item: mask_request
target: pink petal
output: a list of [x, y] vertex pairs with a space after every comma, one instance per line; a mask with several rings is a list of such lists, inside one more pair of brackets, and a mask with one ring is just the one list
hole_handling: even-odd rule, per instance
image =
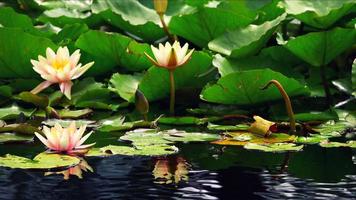
[[78, 68], [75, 68], [76, 70], [73, 75], [71, 79], [72, 79], [72, 80], [77, 78], [79, 77], [84, 73], [92, 66], [93, 66], [94, 62], [89, 62], [91, 63], [88, 63], [82, 67]]
[[68, 82], [64, 82], [60, 83], [60, 88], [62, 93], [69, 99], [71, 99], [71, 88], [73, 84], [72, 81], [66, 81]]
[[37, 87], [30, 91], [32, 92], [30, 93], [37, 94], [48, 87], [53, 83], [49, 81], [45, 81], [41, 83], [37, 86]]
[[83, 137], [81, 139], [76, 145], [77, 146], [79, 146], [83, 144], [90, 136], [93, 132], [92, 130], [91, 132], [90, 132]]
[[52, 49], [48, 47], [46, 50], [46, 55], [47, 59], [51, 62], [56, 58], [56, 54], [55, 53]]
[[96, 144], [97, 143], [92, 143], [90, 144], [78, 146], [74, 149], [85, 149], [90, 147]]
[[45, 139], [47, 138], [45, 138], [40, 134], [36, 132], [34, 133], [39, 140], [49, 148], [51, 148], [52, 149], [47, 140]]

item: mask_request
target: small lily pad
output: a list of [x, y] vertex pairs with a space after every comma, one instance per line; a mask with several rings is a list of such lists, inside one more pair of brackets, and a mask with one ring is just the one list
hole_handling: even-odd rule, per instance
[[201, 125], [206, 123], [209, 122], [217, 121], [222, 119], [222, 117], [215, 117], [199, 118], [190, 116], [187, 116], [183, 117], [162, 117], [157, 121], [161, 124], [178, 125]]
[[[249, 132], [231, 132], [227, 134], [231, 136], [232, 137], [225, 138], [225, 139], [212, 142], [213, 144], [226, 145], [233, 145], [242, 146], [248, 144], [246, 143], [265, 144], [279, 143], [288, 142], [294, 142], [296, 138], [296, 136], [282, 133], [273, 133], [268, 137], [261, 137], [257, 135], [253, 134]], [[247, 141], [236, 140], [235, 138], [247, 138], [248, 136], [252, 138], [251, 139]]]
[[100, 148], [91, 149], [86, 155], [87, 156], [105, 156], [118, 155], [139, 156], [159, 156], [173, 154], [179, 151], [178, 150], [175, 146], [164, 145], [166, 144], [161, 144], [161, 145], [139, 146], [135, 147], [123, 146], [111, 145]]
[[312, 135], [308, 137], [298, 136], [297, 140], [296, 141], [297, 143], [304, 144], [317, 144], [321, 142], [321, 141], [328, 140], [329, 137], [320, 135], [318, 134], [312, 134]]
[[174, 130], [163, 131], [164, 139], [171, 141], [178, 142], [186, 142], [184, 143], [193, 142], [198, 142], [211, 141], [215, 141], [221, 138], [218, 134], [203, 133], [195, 132], [190, 132], [180, 131], [173, 129]]
[[63, 127], [67, 127], [73, 122], [75, 122], [76, 128], [80, 128], [78, 127], [85, 125], [88, 127], [97, 127], [97, 124], [94, 124], [97, 122], [90, 120], [71, 120], [53, 119], [49, 119], [47, 120], [42, 122], [42, 124], [53, 127], [56, 123], [60, 124]]
[[41, 108], [45, 108], [49, 105], [49, 101], [48, 97], [40, 96], [36, 94], [34, 94], [30, 92], [21, 92], [17, 97], [18, 99], [28, 103], [31, 103]]
[[0, 166], [5, 167], [13, 168], [30, 169], [50, 169], [66, 167], [74, 166], [80, 163], [80, 159], [76, 157], [74, 157], [66, 155], [55, 154], [43, 153], [39, 153], [33, 160], [23, 157], [13, 155], [9, 154], [5, 155], [5, 157], [0, 157]]
[[21, 142], [26, 142], [33, 141], [33, 136], [25, 135], [16, 134], [12, 133], [1, 133], [0, 136], [0, 143], [4, 143]]
[[41, 132], [38, 128], [26, 123], [21, 123], [23, 124], [12, 124], [6, 125], [2, 127], [0, 127], [0, 133], [3, 132], [12, 132], [24, 134], [33, 134], [35, 132]]
[[0, 108], [0, 119], [5, 120], [9, 120], [18, 118], [19, 114], [22, 113], [27, 117], [31, 116], [36, 109], [25, 109], [21, 108], [15, 104], [12, 105], [8, 107]]
[[241, 134], [232, 138], [234, 139], [233, 140], [245, 142], [243, 141], [250, 141], [252, 138], [250, 134]]
[[251, 127], [250, 126], [245, 124], [231, 125], [221, 125], [210, 123], [209, 122], [207, 127], [209, 130], [213, 130], [228, 131], [242, 131], [247, 130]]
[[301, 145], [297, 146], [296, 144], [292, 143], [283, 143], [265, 144], [247, 143], [244, 147], [245, 149], [254, 150], [258, 150], [266, 152], [279, 152], [294, 151], [298, 151], [302, 150], [303, 146], [304, 145]]
[[102, 119], [104, 120], [99, 121], [100, 126], [99, 126], [98, 130], [104, 132], [120, 131], [124, 131], [131, 130], [135, 128], [148, 128], [152, 127], [153, 123], [154, 122], [152, 122], [141, 120], [129, 122], [124, 122], [125, 118], [126, 117], [120, 116], [114, 116], [107, 119]]
[[313, 131], [314, 130], [320, 133], [320, 135], [334, 137], [339, 137], [341, 136], [343, 131], [347, 129], [348, 127], [344, 122], [340, 121], [335, 123], [334, 121], [330, 121], [315, 127], [313, 127]]
[[349, 141], [346, 143], [336, 142], [332, 142], [324, 141], [319, 144], [322, 147], [326, 148], [341, 147], [347, 147], [356, 148], [356, 141]]
[[131, 141], [134, 146], [143, 146], [156, 145], [169, 144], [173, 142], [164, 139], [164, 135], [162, 132], [158, 132], [154, 129], [138, 129], [133, 131], [128, 132], [124, 135], [120, 137], [120, 140], [127, 141]]

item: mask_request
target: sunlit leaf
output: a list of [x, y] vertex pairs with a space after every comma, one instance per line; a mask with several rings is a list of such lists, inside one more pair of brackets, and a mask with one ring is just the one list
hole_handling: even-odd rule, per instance
[[333, 142], [323, 141], [325, 142], [321, 142], [319, 145], [322, 147], [326, 148], [341, 147], [347, 147], [356, 148], [356, 141], [349, 141], [346, 143], [337, 142]]
[[266, 152], [279, 152], [294, 151], [298, 151], [302, 150], [303, 146], [304, 145], [300, 145], [298, 146], [292, 143], [281, 143], [267, 144], [263, 144], [247, 143], [244, 147], [245, 149], [254, 150], [258, 150]]
[[110, 82], [111, 86], [112, 84], [113, 90], [119, 94], [121, 98], [125, 99], [127, 101], [132, 102], [134, 101], [134, 97], [137, 89], [142, 77], [141, 76], [129, 75], [116, 73], [111, 77]]
[[228, 131], [237, 131], [248, 130], [250, 126], [245, 124], [229, 125], [224, 125], [214, 124], [209, 122], [207, 128], [210, 130]]
[[33, 141], [33, 136], [25, 135], [10, 133], [0, 133], [0, 143], [4, 143], [21, 142], [26, 142]]
[[22, 113], [27, 117], [31, 116], [35, 110], [36, 109], [24, 109], [20, 107], [15, 104], [12, 105], [8, 107], [0, 108], [0, 119], [6, 120], [11, 119], [17, 119], [20, 114]]

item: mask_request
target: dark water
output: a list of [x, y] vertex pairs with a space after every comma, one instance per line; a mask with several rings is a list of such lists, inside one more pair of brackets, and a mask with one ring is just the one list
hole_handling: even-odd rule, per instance
[[[86, 199], [353, 199], [356, 195], [356, 162], [355, 151], [347, 148], [340, 148], [324, 149], [315, 145], [306, 147], [303, 152], [277, 154], [248, 151], [238, 147], [226, 147], [207, 144], [179, 144], [181, 151], [178, 155], [157, 158], [147, 157], [114, 156], [106, 158], [91, 157], [86, 159], [87, 163], [93, 168], [93, 172], [83, 172], [81, 179], [71, 175], [69, 180], [63, 180], [63, 175], [58, 174], [44, 176], [44, 172], [0, 168], [0, 199], [39, 199], [43, 200]], [[1, 154], [5, 153], [7, 149], [13, 149], [19, 155], [31, 157], [36, 152], [43, 151], [42, 147], [30, 145], [2, 145]]]

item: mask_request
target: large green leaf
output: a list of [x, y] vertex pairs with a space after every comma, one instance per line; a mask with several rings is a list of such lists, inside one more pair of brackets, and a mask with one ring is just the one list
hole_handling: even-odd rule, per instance
[[67, 167], [73, 166], [79, 164], [80, 160], [79, 158], [66, 155], [54, 154], [42, 153], [38, 155], [32, 160], [27, 158], [8, 154], [4, 157], [0, 157], [0, 166], [5, 167], [13, 168], [30, 169], [49, 169]]
[[6, 120], [11, 119], [17, 119], [20, 114], [22, 113], [27, 117], [31, 116], [35, 109], [25, 109], [21, 108], [15, 104], [12, 105], [8, 107], [0, 108], [0, 119]]
[[185, 15], [173, 16], [169, 24], [169, 29], [172, 33], [183, 37], [187, 39], [200, 47], [206, 47], [209, 41], [210, 41], [224, 33], [227, 29], [231, 29], [248, 25], [256, 18], [256, 14], [247, 8], [244, 1], [232, 1], [221, 3], [220, 7], [215, 8], [211, 7], [199, 7], [195, 12]]
[[305, 61], [314, 66], [321, 66], [326, 65], [331, 62], [334, 58], [356, 43], [356, 29], [350, 29], [336, 28], [329, 31], [321, 32], [314, 32], [303, 35], [289, 41], [285, 46], [288, 49], [293, 53]]
[[337, 20], [341, 18], [345, 15], [350, 12], [355, 3], [353, 0], [314, 0], [310, 1], [306, 0], [285, 0], [278, 5], [285, 8], [287, 13], [292, 15], [296, 18], [309, 25], [318, 28], [325, 29], [329, 27], [334, 24]]
[[119, 96], [127, 101], [132, 102], [134, 102], [135, 99], [134, 99], [136, 91], [141, 80], [142, 76], [137, 76], [124, 74], [114, 73], [110, 80], [110, 84], [112, 85], [114, 91], [118, 93]]
[[[214, 73], [206, 74], [212, 68], [211, 63], [212, 58], [207, 54], [203, 52], [194, 52], [190, 61], [186, 64], [176, 69], [174, 72], [175, 83], [176, 89], [187, 88], [198, 88], [202, 87], [209, 81], [213, 79]], [[150, 101], [161, 99], [170, 95], [170, 89], [169, 72], [165, 69], [152, 66], [146, 73], [143, 77], [139, 85], [139, 89], [143, 92], [146, 98]]]
[[118, 1], [116, 0], [94, 0], [92, 8], [93, 13], [97, 13], [101, 15], [105, 20], [113, 25], [118, 27], [123, 30], [128, 32], [146, 41], [150, 41], [152, 42], [164, 36], [165, 36], [163, 29], [160, 26], [160, 21], [158, 16], [155, 11], [144, 6], [139, 1], [133, 0]]
[[31, 20], [28, 16], [21, 14], [15, 12], [12, 8], [8, 7], [2, 7], [4, 8], [0, 8], [0, 24], [4, 27], [15, 27], [27, 29], [32, 29], [33, 27], [32, 21]]
[[231, 73], [219, 79], [217, 83], [212, 85], [207, 85], [204, 89], [201, 94], [201, 98], [206, 101], [210, 102], [226, 104], [251, 105], [255, 104], [262, 103], [274, 100], [283, 99], [279, 92], [277, 88], [271, 86], [269, 89], [263, 90], [259, 89], [262, 87], [268, 82], [273, 79], [278, 80], [284, 87], [289, 96], [307, 95], [309, 92], [308, 88], [300, 83], [294, 79], [286, 77], [279, 73], [268, 69], [263, 69], [259, 70], [249, 70], [238, 72]]
[[44, 55], [47, 47], [54, 49], [56, 49], [56, 47], [51, 40], [43, 37], [34, 36], [25, 32], [24, 30], [16, 28], [0, 28], [0, 68], [1, 72], [0, 74], [0, 78], [31, 78], [39, 76], [32, 68], [30, 61], [32, 59], [37, 59], [37, 55]]
[[287, 15], [284, 14], [271, 21], [268, 21], [260, 25], [254, 25], [252, 24], [246, 27], [234, 29], [235, 30], [228, 31], [222, 35], [218, 37], [209, 43], [209, 49], [232, 57], [244, 57], [255, 54], [263, 47], [272, 35], [274, 31], [280, 23], [280, 22], [284, 20]]
[[25, 135], [10, 133], [0, 133], [0, 143], [4, 143], [21, 142], [26, 142], [33, 141], [33, 136]]
[[[141, 44], [130, 38], [117, 33], [107, 33], [100, 31], [91, 30], [81, 35], [76, 42], [75, 47], [80, 48], [83, 52], [87, 53], [90, 58], [88, 61], [94, 59], [95, 63], [93, 67], [88, 71], [88, 75], [98, 75], [106, 73], [114, 70], [118, 66], [122, 67], [129, 71], [140, 71], [148, 68], [152, 65], [146, 57], [145, 58], [144, 52], [151, 52], [149, 45], [145, 44]], [[101, 41], [99, 42], [93, 42], [95, 41]]]

